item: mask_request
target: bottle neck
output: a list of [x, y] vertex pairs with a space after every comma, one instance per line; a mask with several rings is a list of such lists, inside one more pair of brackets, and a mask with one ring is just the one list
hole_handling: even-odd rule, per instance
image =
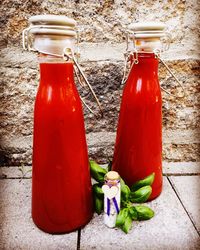
[[71, 83], [75, 82], [74, 81], [74, 73], [73, 64], [71, 61], [67, 62], [61, 59], [53, 58], [52, 57], [48, 58], [41, 57], [39, 58], [40, 66], [40, 84], [45, 85], [63, 85]]
[[130, 73], [131, 74], [136, 75], [136, 74], [141, 77], [145, 76], [146, 77], [158, 77], [158, 59], [156, 58], [154, 53], [138, 53], [138, 64], [134, 64]]

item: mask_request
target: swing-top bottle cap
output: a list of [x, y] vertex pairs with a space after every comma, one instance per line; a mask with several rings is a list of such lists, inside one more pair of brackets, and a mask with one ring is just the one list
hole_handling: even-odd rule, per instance
[[61, 16], [56, 15], [52, 15], [48, 14], [46, 15], [36, 15], [29, 18], [29, 23], [34, 24], [52, 24], [56, 25], [55, 24], [59, 25], [72, 26], [72, 27], [76, 25], [76, 21], [73, 19], [66, 16], [60, 15]]
[[37, 51], [41, 53], [52, 54], [57, 54], [62, 56], [64, 49], [70, 49], [75, 51], [75, 39], [77, 33], [76, 30], [76, 21], [73, 19], [65, 16], [53, 15], [37, 15], [29, 18], [29, 27], [23, 31], [23, 45], [24, 49], [32, 50]]
[[169, 35], [165, 30], [166, 25], [164, 23], [160, 22], [136, 22], [138, 23], [134, 23], [130, 24], [128, 28], [132, 38], [133, 38], [134, 44], [134, 48], [138, 51], [147, 52], [151, 52], [155, 50], [159, 50], [161, 51], [166, 50], [169, 48], [167, 47], [163, 48], [163, 43], [162, 39], [167, 37], [168, 38], [168, 42], [167, 46], [169, 43]]
[[76, 21], [73, 19], [66, 16], [50, 15], [37, 15], [29, 18], [30, 29], [30, 33], [35, 34], [51, 35], [70, 36], [76, 36], [76, 31], [75, 33], [76, 25]]
[[164, 24], [160, 22], [140, 22], [138, 23], [134, 23], [130, 25], [129, 26], [129, 30], [133, 31], [135, 39], [136, 38], [159, 38], [165, 35], [164, 28], [165, 30], [165, 24]]
[[120, 177], [118, 173], [119, 172], [114, 171], [110, 171], [105, 175], [107, 176], [105, 176], [107, 180], [118, 180]]

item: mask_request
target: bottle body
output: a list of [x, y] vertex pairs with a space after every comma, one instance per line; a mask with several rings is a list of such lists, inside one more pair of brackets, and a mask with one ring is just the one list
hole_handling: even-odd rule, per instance
[[70, 62], [42, 62], [40, 65], [41, 79], [35, 102], [34, 119], [33, 163], [32, 190], [32, 216], [36, 225], [44, 231], [51, 233], [62, 233], [72, 231], [87, 223], [92, 218], [92, 197], [87, 148], [81, 102], [73, 80], [73, 64]]
[[155, 172], [155, 179], [152, 188], [152, 193], [149, 199], [154, 199], [161, 193], [162, 187], [162, 101], [160, 88], [157, 74], [158, 68], [158, 62], [153, 53], [139, 53], [139, 63], [134, 65], [127, 80], [123, 93], [119, 119], [117, 133], [113, 163], [113, 170], [117, 171], [130, 187], [135, 182], [147, 176], [153, 172]]

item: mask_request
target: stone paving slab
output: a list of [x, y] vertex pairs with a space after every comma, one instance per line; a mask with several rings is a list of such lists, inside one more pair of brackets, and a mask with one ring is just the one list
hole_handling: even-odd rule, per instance
[[32, 167], [30, 166], [25, 166], [21, 167], [17, 166], [11, 166], [7, 167], [0, 167], [0, 178], [3, 179], [5, 178], [10, 179], [17, 179], [17, 178], [19, 179], [23, 177], [24, 178], [30, 178], [32, 177], [32, 173], [31, 171]]
[[77, 232], [72, 233], [63, 235], [51, 235], [43, 232], [38, 229], [33, 223], [31, 217], [30, 201], [31, 193], [31, 180], [9, 180], [5, 179], [0, 181], [0, 249], [3, 250], [19, 249], [26, 250], [43, 250], [72, 249], [76, 249], [77, 245]]
[[109, 229], [104, 225], [102, 216], [95, 216], [90, 224], [88, 225], [82, 230], [81, 235], [80, 249], [83, 250], [93, 249], [100, 250], [116, 250], [120, 249], [125, 250], [139, 249], [146, 250], [155, 250], [159, 249], [163, 250], [167, 249], [172, 250], [182, 249], [181, 250], [199, 249], [200, 238], [192, 223], [172, 188], [166, 176], [164, 179], [164, 187], [162, 195], [155, 200], [149, 203], [149, 206], [153, 208], [156, 213], [155, 217], [148, 221], [142, 222], [133, 222], [133, 228], [130, 233], [126, 235], [120, 229]]
[[[167, 177], [164, 177], [164, 189], [162, 195], [157, 199], [149, 203], [156, 213], [156, 215], [152, 220], [144, 222], [134, 222], [132, 231], [127, 235], [117, 229], [109, 229], [102, 223], [102, 216], [94, 216], [94, 219], [82, 230], [81, 235], [80, 249], [109, 249], [121, 249], [125, 250], [140, 249], [145, 250], [170, 249], [200, 249], [200, 239], [193, 223], [195, 224], [198, 231], [200, 226], [199, 221], [199, 206], [200, 202], [199, 187], [200, 189], [199, 163], [164, 163], [164, 171], [166, 175], [187, 174], [194, 174], [198, 176], [172, 176], [168, 177], [173, 187], [173, 188], [168, 181]], [[0, 180], [0, 249], [25, 249], [45, 249], [76, 249], [77, 243], [77, 232], [63, 235], [52, 235], [44, 233], [37, 228], [32, 222], [30, 214], [31, 179], [24, 179], [20, 180], [22, 173], [18, 167], [0, 167], [0, 176], [4, 177], [6, 174], [9, 179], [4, 179]], [[25, 173], [32, 168], [25, 165], [24, 170]], [[27, 172], [26, 178], [31, 178], [31, 172]], [[176, 194], [173, 189], [176, 190]]]
[[200, 174], [200, 162], [163, 162], [163, 173], [167, 175], [191, 175]]
[[171, 176], [173, 177], [169, 177], [174, 187], [184, 206], [188, 213], [189, 213], [190, 217], [194, 223], [200, 235], [200, 176], [180, 176], [182, 177], [176, 176]]

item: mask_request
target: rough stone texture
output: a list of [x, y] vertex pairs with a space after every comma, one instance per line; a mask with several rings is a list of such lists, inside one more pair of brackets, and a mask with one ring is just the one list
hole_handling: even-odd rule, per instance
[[133, 222], [133, 227], [129, 234], [125, 235], [121, 230], [107, 228], [103, 223], [103, 216], [95, 216], [91, 223], [84, 228], [81, 233], [81, 249], [98, 249], [96, 250], [105, 249], [110, 250], [115, 249], [119, 250], [120, 249], [126, 250], [135, 249], [151, 250], [152, 249], [163, 249], [167, 250], [178, 249], [186, 250], [193, 249], [198, 249], [199, 243], [199, 237], [192, 224], [189, 218], [185, 216], [186, 214], [177, 197], [173, 191], [166, 177], [164, 180], [164, 187], [163, 192], [159, 198], [147, 204], [156, 211], [155, 217], [148, 221], [142, 222]]
[[199, 28], [197, 24], [199, 15], [199, 8], [197, 0], [187, 1], [179, 0], [155, 1], [151, 0], [145, 3], [144, 1], [118, 0], [76, 0], [74, 1], [50, 0], [41, 1], [37, 0], [10, 0], [3, 0], [1, 6], [1, 13], [5, 13], [2, 17], [2, 23], [6, 44], [12, 44], [10, 43], [20, 44], [20, 33], [27, 24], [27, 18], [35, 14], [41, 14], [39, 13], [66, 15], [76, 19], [82, 28], [83, 28], [82, 35], [83, 40], [89, 42], [99, 42], [106, 41], [120, 42], [124, 40], [122, 32], [132, 21], [157, 20], [165, 22], [170, 32], [172, 32], [172, 41], [184, 47], [186, 43], [194, 48], [198, 48], [198, 32]]
[[[163, 92], [163, 158], [168, 161], [198, 161], [200, 156], [199, 128], [200, 120], [200, 98], [199, 75], [200, 70], [198, 48], [199, 29], [198, 20], [199, 7], [196, 0], [188, 1], [157, 1], [121, 1], [117, 0], [93, 1], [80, 0], [74, 1], [42, 1], [3, 0], [0, 7], [1, 13], [5, 13], [1, 17], [2, 33], [0, 44], [2, 48], [1, 57], [0, 112], [0, 165], [10, 165], [31, 164], [33, 117], [34, 98], [37, 90], [39, 76], [36, 56], [31, 53], [23, 52], [21, 48], [21, 32], [27, 25], [27, 18], [35, 14], [48, 13], [68, 15], [76, 19], [83, 29], [81, 35], [82, 39], [81, 48], [81, 64], [100, 100], [104, 111], [104, 118], [96, 119], [85, 109], [86, 132], [87, 130], [90, 156], [101, 162], [106, 162], [108, 158], [112, 158], [115, 134], [123, 86], [120, 86], [123, 66], [123, 54], [125, 47], [123, 31], [125, 27], [133, 21], [152, 20], [164, 21], [172, 35], [172, 47], [163, 56], [169, 65], [183, 83], [187, 96], [183, 99], [172, 98]], [[174, 93], [181, 91], [162, 65], [160, 65], [160, 75], [161, 85]], [[81, 96], [87, 96], [88, 102], [95, 109], [94, 101], [89, 93], [79, 88]]]
[[163, 173], [166, 175], [200, 175], [200, 162], [163, 162]]
[[33, 223], [31, 217], [30, 201], [31, 195], [31, 180], [0, 180], [0, 245], [0, 249], [5, 250], [19, 249], [26, 250], [28, 249], [33, 250], [44, 250], [51, 249], [49, 250], [60, 249], [76, 249], [77, 243], [77, 232], [72, 233], [63, 235], [51, 235], [43, 232], [38, 229]]
[[[184, 175], [188, 176], [195, 175], [200, 175], [200, 162], [165, 162], [167, 161], [163, 162], [163, 175], [168, 176], [180, 176]], [[30, 179], [32, 176], [32, 166], [4, 166], [0, 167], [0, 179]], [[107, 166], [107, 164], [103, 165], [100, 166]]]
[[182, 177], [176, 176], [171, 176], [173, 177], [169, 177], [178, 195], [183, 203], [184, 206], [189, 214], [199, 233], [200, 233], [200, 206], [199, 208], [200, 200], [200, 195], [199, 191], [200, 183], [200, 176], [180, 176]]

